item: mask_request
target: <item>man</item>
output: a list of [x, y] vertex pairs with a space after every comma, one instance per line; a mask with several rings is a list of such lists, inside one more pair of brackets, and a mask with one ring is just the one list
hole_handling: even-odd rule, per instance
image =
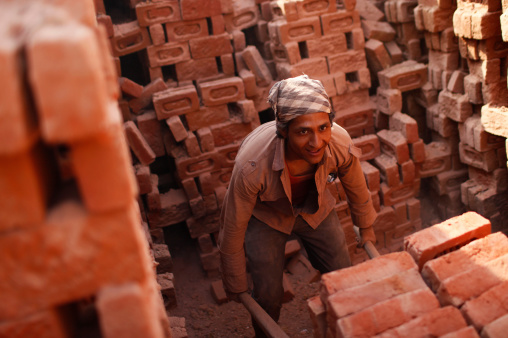
[[[244, 140], [238, 152], [229, 186], [222, 207], [219, 243], [222, 276], [225, 288], [230, 298], [238, 301], [238, 294], [248, 290], [246, 270], [246, 256], [253, 283], [252, 296], [276, 322], [279, 318], [283, 293], [282, 279], [285, 259], [284, 254], [286, 240], [292, 233], [299, 236], [313, 266], [323, 273], [350, 266], [350, 259], [343, 231], [334, 208], [336, 201], [327, 188], [338, 176], [346, 192], [354, 223], [360, 227], [362, 243], [368, 240], [376, 242], [375, 234], [371, 226], [377, 215], [372, 203], [358, 158], [362, 152], [353, 145], [350, 137], [344, 129], [332, 122], [334, 116], [329, 99], [320, 81], [310, 79], [305, 75], [276, 82], [269, 92], [268, 101], [275, 111], [275, 121], [263, 124], [250, 133]], [[253, 325], [257, 337], [265, 336], [254, 321]]]

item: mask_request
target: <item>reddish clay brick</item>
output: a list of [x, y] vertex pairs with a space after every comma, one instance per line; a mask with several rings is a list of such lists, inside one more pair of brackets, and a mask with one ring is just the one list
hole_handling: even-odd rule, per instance
[[353, 72], [366, 67], [367, 66], [365, 54], [364, 50], [350, 50], [343, 53], [338, 53], [327, 57], [329, 68], [330, 73], [341, 72], [348, 73]]
[[170, 191], [160, 195], [161, 207], [161, 211], [149, 212], [147, 215], [149, 222], [150, 228], [160, 228], [185, 221], [191, 214], [189, 204], [184, 192], [182, 189], [170, 189]]
[[491, 172], [496, 169], [500, 167], [500, 166], [496, 151], [495, 149], [484, 151], [486, 152], [480, 152], [469, 146], [461, 142], [459, 144], [459, 151], [461, 162], [488, 172]]
[[385, 206], [391, 206], [397, 203], [402, 202], [417, 195], [420, 189], [420, 179], [416, 179], [412, 182], [406, 183], [402, 183], [396, 186], [390, 187], [386, 183], [381, 183], [380, 190], [380, 194], [382, 201]]
[[467, 94], [456, 94], [446, 91], [441, 91], [439, 95], [439, 111], [451, 119], [458, 122], [464, 122], [468, 117], [472, 115], [472, 106], [469, 102]]
[[267, 86], [273, 81], [271, 73], [261, 55], [258, 50], [255, 46], [247, 46], [243, 51], [241, 55], [245, 63], [249, 70], [253, 72], [256, 78], [256, 82], [258, 86]]
[[422, 270], [422, 276], [433, 290], [436, 291], [441, 283], [448, 278], [463, 272], [471, 268], [475, 265], [485, 264], [487, 262], [508, 253], [508, 238], [503, 234], [498, 232], [473, 241], [455, 251], [429, 261], [425, 264]]
[[361, 161], [361, 165], [367, 184], [368, 187], [371, 192], [375, 192], [379, 191], [380, 187], [380, 177], [379, 170], [366, 161]]
[[183, 81], [195, 80], [208, 78], [219, 75], [217, 63], [215, 58], [203, 58], [201, 59], [192, 59], [185, 61], [177, 63], [175, 66], [178, 81], [182, 82]]
[[118, 24], [114, 25], [114, 36], [110, 40], [113, 56], [117, 57], [122, 56], [139, 51], [150, 45], [150, 38], [147, 29], [139, 26], [138, 22], [137, 20], [126, 23]]
[[370, 282], [377, 281], [397, 273], [417, 267], [411, 256], [406, 252], [394, 252], [374, 258], [370, 260], [345, 269], [338, 270], [323, 274], [321, 278], [320, 295], [322, 301], [326, 304], [328, 297], [336, 292], [352, 287]]
[[238, 77], [224, 79], [200, 83], [197, 88], [201, 97], [203, 104], [209, 106], [215, 106], [244, 99], [245, 97], [243, 81]]
[[382, 181], [386, 183], [390, 187], [396, 186], [400, 184], [400, 174], [398, 169], [397, 162], [395, 158], [386, 154], [381, 154], [375, 158], [373, 163], [379, 170], [381, 177]]
[[183, 145], [186, 152], [189, 157], [193, 157], [201, 155], [202, 152], [197, 138], [194, 132], [187, 132], [187, 136], [183, 141]]
[[466, 212], [466, 213], [425, 229], [405, 238], [405, 250], [408, 251], [418, 264], [421, 269], [426, 262], [455, 248], [463, 245], [474, 239], [487, 236], [490, 232], [491, 227], [490, 221], [474, 212]]
[[225, 105], [221, 105], [210, 107], [200, 107], [198, 111], [187, 113], [185, 115], [186, 120], [189, 131], [194, 131], [198, 129], [212, 125], [221, 123], [225, 122], [229, 119], [229, 115], [228, 106], [224, 104]]
[[[33, 34], [27, 46], [28, 65], [31, 70], [29, 74], [31, 84], [40, 121], [43, 138], [48, 142], [64, 143], [92, 135], [100, 127], [119, 117], [118, 109], [113, 109], [108, 102], [106, 80], [103, 73], [99, 71], [102, 67], [101, 62], [101, 53], [94, 32], [85, 26], [77, 26], [63, 27], [46, 25]], [[46, 62], [52, 59], [61, 59], [65, 61], [55, 63]], [[59, 77], [55, 74], [73, 74], [73, 77]]]
[[323, 31], [323, 35], [327, 35], [331, 34], [351, 32], [355, 28], [361, 28], [360, 17], [357, 11], [350, 11], [341, 9], [333, 13], [328, 13], [321, 15], [321, 20]]
[[268, 28], [272, 42], [276, 42], [280, 44], [285, 44], [292, 41], [299, 42], [318, 38], [322, 35], [319, 17], [310, 17], [294, 21], [276, 20], [268, 23]]
[[416, 121], [411, 116], [399, 112], [395, 112], [394, 114], [390, 116], [389, 122], [389, 126], [391, 130], [400, 131], [406, 139], [408, 143], [413, 143], [419, 140], [418, 130], [418, 126]]
[[209, 35], [208, 27], [206, 19], [196, 19], [198, 20], [193, 20], [173, 22], [165, 24], [168, 41], [176, 42], [181, 41], [188, 41], [194, 38], [204, 37]]
[[[369, 103], [360, 105], [353, 105], [349, 107], [342, 107], [345, 103], [340, 96], [332, 97], [332, 104], [334, 108], [338, 112], [334, 121], [338, 124], [342, 126], [347, 130], [351, 137], [355, 138], [367, 134], [372, 134], [374, 125], [373, 110], [373, 105], [369, 100]], [[356, 97], [353, 93], [347, 93], [343, 95], [345, 96], [349, 95], [352, 99], [352, 101], [363, 96], [362, 93]]]
[[146, 48], [148, 56], [148, 60], [151, 67], [157, 67], [176, 64], [191, 59], [191, 52], [189, 47], [189, 43], [185, 41], [179, 42], [170, 41], [170, 42], [158, 45], [151, 45]]
[[334, 331], [337, 320], [357, 313], [374, 305], [405, 293], [421, 289], [428, 289], [416, 268], [415, 268], [386, 277], [377, 281], [369, 282], [339, 291], [328, 297], [327, 310], [327, 321], [330, 330]]
[[214, 57], [220, 56], [224, 54], [231, 54], [233, 50], [228, 32], [223, 34], [200, 37], [191, 39], [189, 42], [190, 52], [193, 59], [205, 58]]
[[402, 325], [384, 332], [377, 337], [381, 337], [412, 337], [440, 336], [447, 333], [456, 331], [467, 326], [467, 325], [459, 310], [451, 306], [443, 307], [424, 314]]
[[153, 24], [155, 25], [151, 25], [148, 27], [150, 35], [151, 40], [153, 45], [158, 46], [162, 45], [166, 43], [165, 30], [162, 24]]
[[[343, 33], [339, 33], [331, 35], [325, 35], [319, 38], [315, 39], [306, 40], [305, 44], [309, 58], [319, 57], [333, 55], [331, 54], [346, 52], [347, 48], [346, 38]], [[299, 52], [297, 48], [298, 55], [299, 57]], [[295, 46], [298, 47], [298, 45]]]
[[325, 57], [317, 57], [319, 58], [305, 59], [295, 64], [291, 65], [282, 63], [276, 64], [276, 70], [279, 77], [292, 77], [300, 75], [303, 73], [306, 74], [310, 77], [315, 78], [328, 75], [328, 66]]
[[423, 86], [427, 81], [427, 67], [424, 65], [411, 60], [409, 60], [393, 66], [378, 73], [379, 80], [381, 88], [387, 88], [398, 89], [403, 92], [419, 88]]
[[259, 19], [260, 15], [259, 10], [257, 6], [248, 6], [250, 7], [235, 8], [232, 13], [224, 14], [224, 19], [227, 31], [232, 32], [235, 30], [242, 30], [250, 27], [255, 26]]
[[282, 279], [283, 285], [283, 289], [284, 291], [282, 301], [284, 303], [286, 303], [292, 300], [295, 296], [295, 292], [287, 273], [283, 273], [283, 281]]
[[392, 65], [392, 61], [389, 54], [384, 45], [381, 41], [371, 37], [365, 44], [365, 50], [367, 61], [369, 66], [373, 71], [378, 72], [384, 69], [388, 68]]
[[124, 123], [124, 128], [129, 146], [140, 162], [145, 165], [148, 165], [154, 161], [156, 157], [155, 153], [154, 153], [133, 121], [128, 121]]
[[379, 140], [376, 135], [363, 135], [365, 136], [358, 137], [353, 139], [353, 143], [356, 147], [360, 148], [362, 152], [362, 156], [360, 158], [361, 161], [365, 161], [373, 159], [380, 154], [380, 149]]
[[120, 208], [130, 204], [138, 192], [131, 165], [130, 155], [126, 144], [122, 126], [115, 125], [97, 134], [92, 138], [71, 144], [70, 157], [81, 194], [88, 209], [92, 211], [106, 211]]
[[478, 338], [480, 337], [476, 330], [471, 326], [467, 326], [469, 327], [462, 328], [444, 335], [440, 336], [442, 338]]
[[158, 92], [153, 95], [153, 100], [155, 111], [159, 120], [166, 119], [176, 115], [180, 115], [191, 112], [197, 111], [199, 108], [199, 100], [195, 85], [183, 86], [185, 87], [171, 88]]
[[196, 135], [202, 152], [214, 151], [215, 147], [213, 137], [210, 128], [206, 128], [201, 128], [197, 130]]
[[142, 95], [143, 90], [143, 86], [140, 85], [133, 81], [129, 79], [124, 77], [120, 77], [118, 80], [120, 87], [121, 91], [125, 94], [138, 98]]
[[[89, 213], [79, 204], [69, 200], [56, 204], [48, 213], [46, 220], [41, 226], [25, 231], [11, 231], [1, 236], [1, 247], [5, 254], [0, 275], [5, 282], [0, 286], [4, 301], [0, 306], [0, 315], [5, 320], [24, 317], [29, 314], [81, 299], [97, 292], [105, 284], [121, 284], [126, 282], [148, 280], [152, 272], [147, 253], [147, 246], [140, 224], [138, 208], [132, 197], [131, 204], [118, 210], [105, 213]], [[123, 258], [119, 261], [109, 254], [111, 250], [124, 253]], [[61, 238], [73, 238], [72, 245], [67, 241]], [[90, 264], [84, 272], [82, 266]], [[26, 302], [27, 297], [32, 301]], [[58, 284], [58, 288], [53, 287]]]
[[409, 160], [409, 149], [407, 144], [407, 140], [401, 132], [395, 131], [385, 129], [378, 132], [377, 135], [379, 137], [381, 149], [382, 152], [395, 157], [398, 163], [403, 163]]
[[156, 274], [168, 273], [173, 270], [173, 262], [167, 244], [154, 244], [152, 248], [153, 250], [153, 254], [154, 258], [158, 264], [156, 270]]
[[218, 153], [215, 151], [211, 152], [208, 152], [196, 157], [189, 157], [183, 156], [176, 159], [175, 160], [176, 167], [178, 175], [180, 179], [184, 179], [188, 177], [197, 177], [204, 172], [208, 171], [212, 171], [220, 169], [220, 162], [218, 158]]
[[137, 336], [158, 337], [164, 337], [163, 330], [158, 314], [155, 311], [156, 307], [152, 305], [156, 298], [161, 296], [155, 292], [156, 286], [150, 285], [146, 282], [142, 284], [134, 283], [128, 283], [118, 286], [108, 286], [101, 289], [97, 296], [97, 306], [98, 314], [101, 324], [101, 331], [104, 337], [109, 338], [120, 336], [131, 337]]
[[382, 301], [361, 311], [338, 320], [337, 325], [338, 334], [343, 337], [352, 337], [365, 336], [371, 337], [390, 329], [395, 328], [411, 320], [424, 314], [439, 308], [439, 302], [433, 293], [427, 288], [422, 288], [414, 291], [403, 293], [387, 300]]
[[177, 142], [180, 142], [186, 139], [189, 135], [179, 116], [173, 116], [165, 120], [174, 138]]
[[212, 282], [211, 283], [211, 292], [213, 297], [217, 303], [218, 304], [228, 303], [228, 298], [224, 289], [223, 285], [222, 280], [217, 280]]
[[142, 195], [147, 193], [151, 191], [150, 172], [150, 167], [145, 165], [138, 164], [134, 166], [136, 178], [138, 185], [139, 194]]
[[385, 16], [384, 12], [371, 2], [364, 0], [357, 0], [356, 3], [356, 9], [359, 13], [361, 18], [366, 19], [364, 20], [382, 21], [385, 17]]
[[161, 125], [157, 118], [156, 113], [152, 110], [148, 110], [143, 113], [136, 118], [137, 125], [141, 133], [154, 152], [157, 157], [163, 156], [166, 154], [163, 142], [162, 135]]
[[396, 36], [396, 32], [391, 25], [387, 22], [376, 21], [362, 20], [361, 25], [365, 35], [365, 39], [373, 39], [381, 41], [386, 42], [392, 41]]
[[179, 21], [181, 20], [180, 7], [178, 0], [166, 0], [162, 2], [157, 2], [149, 3], [141, 2], [136, 5], [136, 14], [139, 25], [143, 27], [162, 23]]
[[68, 319], [64, 311], [56, 309], [46, 309], [42, 311], [23, 318], [10, 321], [4, 321], [0, 326], [0, 335], [3, 337], [19, 338], [24, 337], [49, 337], [62, 338], [72, 336], [72, 331], [67, 323]]
[[[220, 213], [203, 216], [199, 217], [201, 218], [190, 217], [186, 219], [186, 224], [190, 234], [191, 238], [196, 238], [203, 234], [208, 233], [215, 233], [219, 231], [219, 217]], [[216, 269], [217, 274], [218, 272], [218, 266], [219, 254], [217, 250], [215, 254], [216, 260], [216, 267], [213, 268]]]
[[402, 96], [400, 91], [396, 89], [384, 89], [378, 86], [377, 91], [376, 102], [379, 110], [388, 115], [391, 115], [402, 110]]
[[144, 87], [141, 97], [133, 99], [129, 101], [129, 107], [133, 113], [137, 113], [141, 110], [147, 106], [152, 103], [152, 98], [153, 94], [163, 90], [167, 89], [168, 87], [162, 78], [157, 78], [150, 83]]
[[508, 314], [508, 281], [505, 282], [493, 287], [478, 297], [466, 302], [462, 307], [461, 310], [465, 318], [480, 332], [485, 326], [497, 319], [507, 314]]
[[508, 315], [505, 315], [501, 317], [492, 322], [485, 326], [481, 333], [481, 336], [486, 338], [490, 338], [501, 337], [505, 334], [508, 327]]
[[180, 2], [182, 17], [183, 20], [189, 20], [200, 19], [213, 16], [222, 14], [221, 9], [221, 0], [213, 0], [205, 2], [200, 0], [181, 0]]
[[326, 317], [326, 310], [318, 295], [307, 299], [307, 308], [308, 308], [312, 324], [315, 336], [318, 337], [325, 337], [327, 328]]
[[159, 179], [157, 175], [151, 173], [150, 177], [150, 181], [151, 185], [150, 190], [146, 195], [146, 200], [147, 206], [149, 211], [153, 212], [157, 212], [161, 210], [162, 206], [161, 201], [161, 197], [159, 192], [158, 185]]
[[436, 175], [440, 173], [451, 169], [451, 151], [447, 145], [443, 142], [436, 141], [425, 145], [425, 162], [420, 162], [417, 168], [420, 177], [428, 177]]

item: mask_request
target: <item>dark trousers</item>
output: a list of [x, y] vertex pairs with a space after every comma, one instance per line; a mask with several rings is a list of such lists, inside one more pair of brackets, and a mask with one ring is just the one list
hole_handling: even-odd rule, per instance
[[[252, 296], [260, 305], [274, 320], [278, 321], [282, 304], [282, 298], [284, 293], [282, 280], [285, 261], [285, 245], [289, 236], [272, 228], [254, 217], [251, 217], [245, 236], [245, 249], [253, 284]], [[314, 268], [324, 273], [351, 266], [351, 263], [343, 229], [340, 225], [336, 212], [332, 211], [322, 223], [315, 229], [309, 226], [301, 216], [297, 217], [292, 233], [297, 235], [301, 240], [303, 245]], [[267, 337], [253, 319], [253, 327], [257, 337]]]

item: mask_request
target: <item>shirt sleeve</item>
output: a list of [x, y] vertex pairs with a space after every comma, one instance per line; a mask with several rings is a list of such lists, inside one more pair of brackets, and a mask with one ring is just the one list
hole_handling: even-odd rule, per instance
[[221, 213], [218, 246], [220, 254], [222, 279], [226, 290], [236, 293], [247, 291], [248, 287], [246, 269], [246, 261], [244, 247], [245, 233], [257, 199], [259, 189], [249, 182], [245, 177], [250, 171], [255, 170], [256, 162], [248, 162], [240, 169], [234, 168], [227, 192], [224, 199]]
[[362, 151], [351, 143], [344, 163], [338, 168], [339, 177], [347, 196], [354, 224], [361, 228], [367, 228], [373, 224], [377, 217], [377, 213], [373, 206], [370, 192], [367, 187], [366, 181], [361, 167], [359, 157]]

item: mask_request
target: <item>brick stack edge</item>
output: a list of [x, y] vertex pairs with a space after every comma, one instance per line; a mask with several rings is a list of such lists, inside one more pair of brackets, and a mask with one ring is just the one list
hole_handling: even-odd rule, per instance
[[319, 294], [307, 300], [308, 309], [313, 323], [314, 337], [443, 337], [467, 338], [482, 337], [486, 338], [505, 337], [508, 326], [508, 272], [507, 268], [508, 252], [508, 237], [502, 232], [492, 232], [491, 222], [475, 212], [470, 211], [414, 233], [404, 238], [404, 251], [389, 253], [346, 269], [330, 272], [322, 276]]
[[[430, 224], [473, 210], [490, 219], [495, 230], [502, 230], [505, 226], [508, 182], [506, 155], [506, 58], [508, 51], [502, 39], [501, 8], [484, 4], [448, 1], [304, 0], [300, 1], [226, 0], [165, 0], [149, 2], [137, 0], [118, 2], [114, 5], [95, 0], [96, 20], [106, 28], [118, 74], [121, 96], [118, 100], [140, 190], [139, 201], [142, 216], [154, 241], [164, 245], [164, 228], [184, 223], [193, 239], [197, 239], [203, 268], [209, 277], [218, 277], [218, 251], [215, 245], [221, 203], [227, 187], [236, 152], [243, 137], [260, 124], [274, 118], [265, 96], [275, 81], [304, 73], [323, 82], [336, 112], [336, 122], [346, 128], [362, 151], [362, 166], [379, 217], [374, 225], [378, 239], [377, 249], [384, 253], [403, 250], [403, 237], [422, 229], [420, 189], [433, 198], [439, 214]], [[367, 259], [365, 252], [357, 248], [347, 201], [339, 180], [329, 187], [337, 199], [336, 210], [346, 233], [353, 262], [358, 263]], [[468, 18], [470, 25], [453, 23], [460, 14]], [[480, 21], [473, 25], [471, 16]]]
[[170, 337], [169, 323], [156, 280], [153, 262], [141, 224], [141, 216], [136, 202], [138, 191], [117, 103], [119, 94], [115, 69], [108, 50], [108, 42], [104, 28], [96, 25], [93, 3], [67, 1], [45, 2], [18, 1], [2, 3], [0, 41], [2, 122], [0, 135], [0, 248], [2, 260], [0, 267], [0, 337], [69, 337], [77, 335], [91, 310], [95, 310], [102, 337]]

